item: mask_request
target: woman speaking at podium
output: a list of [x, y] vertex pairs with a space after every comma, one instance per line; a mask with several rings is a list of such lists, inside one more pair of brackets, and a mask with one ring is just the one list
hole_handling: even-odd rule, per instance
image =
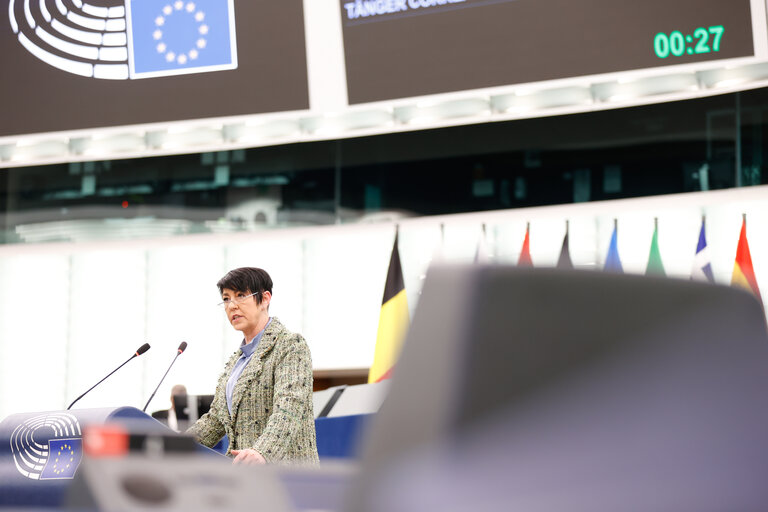
[[307, 343], [301, 335], [290, 331], [275, 317], [268, 316], [272, 292], [272, 280], [266, 271], [258, 268], [245, 267], [231, 270], [217, 283], [222, 299], [221, 305], [231, 325], [245, 336], [239, 348], [230, 358], [219, 378], [211, 408], [187, 432], [195, 435], [202, 444], [212, 448], [226, 434], [231, 442], [227, 454], [234, 457], [234, 464], [262, 464], [274, 462], [293, 462], [314, 463], [318, 462], [312, 398], [313, 384], [311, 356]]

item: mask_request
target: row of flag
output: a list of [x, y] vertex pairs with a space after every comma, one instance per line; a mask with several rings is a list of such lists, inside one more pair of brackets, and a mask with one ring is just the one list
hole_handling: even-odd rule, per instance
[[[731, 284], [751, 292], [763, 304], [752, 262], [746, 231], [746, 215], [743, 215], [742, 223], [732, 275]], [[714, 277], [707, 250], [706, 233], [705, 234], [706, 222], [703, 217], [691, 275], [691, 279], [702, 280], [714, 283]], [[646, 275], [666, 276], [660, 253], [658, 241], [658, 224], [656, 221], [652, 238], [648, 262], [646, 269]], [[604, 267], [604, 271], [623, 272], [617, 245], [617, 227], [615, 223]]]
[[[398, 248], [398, 233], [396, 233], [386, 280], [380, 315], [373, 363], [369, 372], [369, 383], [376, 382], [389, 378], [394, 366], [409, 324], [409, 312]], [[731, 282], [733, 286], [740, 287], [754, 294], [762, 305], [762, 301], [753, 267], [746, 231], [746, 214], [743, 218], [735, 259]], [[706, 219], [702, 218], [701, 226], [691, 275], [691, 279], [702, 280], [714, 283], [714, 277], [707, 250], [706, 233]], [[658, 223], [655, 219], [648, 261], [646, 275], [666, 276], [659, 248], [658, 237]], [[624, 273], [618, 249], [618, 226], [615, 220], [603, 271]], [[556, 268], [573, 269], [573, 264], [570, 256], [568, 225], [566, 220], [566, 230]], [[523, 267], [533, 267], [530, 250], [530, 226], [528, 224], [517, 265]], [[475, 255], [475, 263], [488, 262], [485, 225], [482, 225], [482, 234]]]

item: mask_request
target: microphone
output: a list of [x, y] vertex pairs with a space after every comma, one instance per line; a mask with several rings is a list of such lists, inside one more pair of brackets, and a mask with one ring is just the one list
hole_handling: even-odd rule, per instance
[[149, 404], [154, 397], [160, 386], [178, 357], [180, 355], [184, 352], [187, 347], [187, 342], [183, 341], [178, 347], [176, 355], [163, 376], [142, 410], [145, 413]]
[[99, 381], [93, 386], [74, 400], [67, 408], [67, 410], [71, 409], [73, 405], [93, 389], [126, 364], [131, 360], [136, 357], [144, 353], [150, 349], [150, 346], [147, 342], [140, 347], [136, 351], [128, 360], [127, 360], [106, 376]]

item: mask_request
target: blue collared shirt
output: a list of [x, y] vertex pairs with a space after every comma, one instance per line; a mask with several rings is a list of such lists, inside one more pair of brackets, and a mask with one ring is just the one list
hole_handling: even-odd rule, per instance
[[256, 351], [257, 346], [265, 331], [271, 322], [272, 318], [270, 317], [266, 325], [247, 345], [244, 338], [240, 347], [241, 355], [235, 364], [226, 385], [226, 396], [229, 413], [232, 414], [232, 398], [234, 389], [237, 382]]

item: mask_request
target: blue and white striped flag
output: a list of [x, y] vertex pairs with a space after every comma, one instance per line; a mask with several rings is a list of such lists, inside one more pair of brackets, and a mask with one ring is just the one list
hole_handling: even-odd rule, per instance
[[708, 281], [714, 283], [714, 278], [707, 248], [707, 245], [705, 233], [705, 218], [702, 218], [701, 227], [696, 252], [694, 259], [691, 276], [691, 279], [696, 280]]

